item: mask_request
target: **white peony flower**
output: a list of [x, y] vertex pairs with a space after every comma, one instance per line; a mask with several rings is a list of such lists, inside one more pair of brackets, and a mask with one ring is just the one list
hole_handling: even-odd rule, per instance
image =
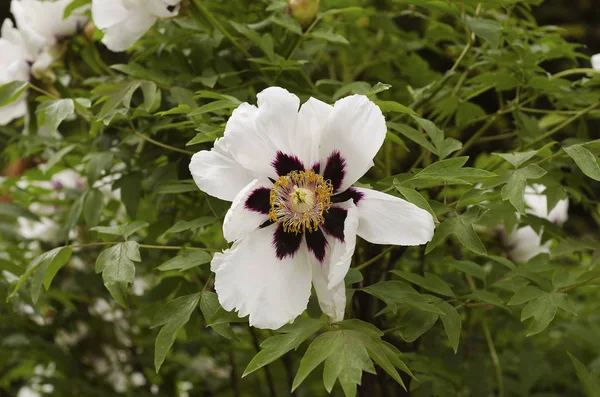
[[249, 315], [250, 324], [259, 328], [276, 329], [293, 320], [306, 309], [313, 283], [322, 310], [335, 322], [343, 319], [346, 300], [344, 278], [350, 266], [357, 235], [375, 244], [420, 245], [432, 239], [434, 228], [433, 218], [427, 211], [396, 197], [369, 189], [351, 187], [373, 164], [373, 159], [385, 139], [386, 125], [381, 110], [364, 96], [356, 95], [339, 100], [332, 106], [311, 97], [299, 110], [300, 102], [296, 96], [279, 87], [271, 87], [258, 94], [258, 108], [245, 102], [234, 111], [226, 126], [224, 137], [216, 142], [213, 150], [196, 153], [190, 162], [190, 170], [198, 187], [210, 195], [233, 202], [224, 220], [223, 230], [226, 240], [235, 242], [231, 248], [214, 256], [211, 267], [216, 274], [215, 286], [221, 305], [227, 310], [237, 310], [240, 316]]
[[104, 36], [102, 42], [112, 51], [120, 52], [128, 49], [152, 27], [159, 18], [167, 18], [176, 16], [179, 12], [180, 0], [92, 0], [92, 17], [96, 26], [104, 32]]
[[[542, 232], [538, 234], [530, 225], [525, 227], [517, 228], [507, 237], [507, 244], [510, 249], [509, 255], [515, 262], [526, 262], [538, 254], [550, 252], [550, 240], [542, 245]], [[548, 211], [547, 204], [547, 197], [541, 193], [547, 188], [543, 185], [536, 184], [526, 187], [524, 198], [528, 208], [525, 213], [539, 217], [560, 225], [564, 224], [568, 218], [568, 207], [569, 203], [568, 199], [560, 200], [551, 211]]]
[[27, 52], [33, 57], [30, 61], [33, 74], [37, 77], [42, 76], [44, 72], [48, 70], [57, 57], [56, 48], [60, 41], [74, 34], [87, 22], [87, 18], [79, 15], [73, 14], [66, 19], [63, 19], [65, 9], [72, 1], [68, 0], [44, 1], [40, 0], [13, 0], [11, 4], [11, 11], [15, 19], [17, 27], [22, 34]]
[[592, 56], [591, 59], [592, 68], [597, 71], [600, 71], [600, 53]]
[[[14, 81], [28, 81], [30, 76], [30, 59], [32, 59], [25, 46], [21, 32], [15, 28], [11, 20], [7, 19], [2, 23], [0, 42], [0, 85], [7, 84]], [[23, 117], [26, 113], [27, 109], [26, 104], [26, 95], [24, 94], [14, 102], [6, 106], [0, 107], [0, 125], [4, 125], [17, 118]]]
[[[7, 19], [3, 22], [0, 40], [0, 84], [5, 84], [15, 81], [29, 81], [31, 72], [37, 77], [42, 76], [56, 59], [56, 47], [60, 40], [75, 33], [79, 26], [83, 25], [87, 19], [83, 17], [74, 15], [64, 20], [63, 15], [65, 8], [72, 0], [43, 1], [39, 0], [12, 0], [10, 8], [15, 19], [17, 28], [15, 28], [11, 20]], [[17, 118], [22, 117], [26, 114], [26, 94], [8, 106], [0, 107], [0, 125], [4, 125]]]

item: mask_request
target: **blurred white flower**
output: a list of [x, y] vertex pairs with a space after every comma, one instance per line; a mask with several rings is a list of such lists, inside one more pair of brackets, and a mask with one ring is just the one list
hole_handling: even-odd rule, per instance
[[20, 389], [17, 395], [17, 397], [41, 397], [41, 394], [35, 391], [29, 387], [27, 386], [25, 386]]
[[591, 59], [592, 68], [597, 71], [600, 71], [600, 53], [592, 56]]
[[92, 17], [96, 26], [104, 32], [104, 36], [102, 42], [112, 51], [120, 52], [128, 49], [152, 27], [159, 18], [169, 18], [177, 15], [179, 11], [179, 4], [181, 0], [92, 0]]
[[[517, 262], [527, 262], [528, 260], [541, 253], [549, 253], [550, 249], [550, 240], [542, 245], [542, 236], [543, 230], [538, 234], [530, 225], [516, 229], [506, 237], [506, 244], [509, 248], [509, 255], [511, 259]], [[526, 187], [524, 199], [528, 208], [525, 213], [546, 219], [551, 222], [561, 225], [568, 219], [568, 207], [569, 203], [568, 199], [560, 200], [549, 212], [547, 206], [547, 197], [542, 194], [546, 188], [545, 186], [538, 184]]]
[[57, 242], [60, 231], [60, 226], [52, 219], [45, 217], [40, 217], [38, 221], [23, 217], [19, 217], [17, 220], [19, 234], [26, 240], [38, 240], [48, 242]]
[[[45, 1], [37, 0], [12, 0], [10, 8], [16, 22], [16, 29], [10, 18], [3, 21], [0, 40], [0, 84], [5, 84], [15, 81], [29, 81], [31, 72], [37, 79], [44, 75], [58, 55], [57, 46], [62, 39], [75, 33], [79, 26], [83, 25], [87, 18], [75, 14], [64, 20], [63, 15], [66, 6], [71, 3], [71, 0]], [[26, 114], [26, 94], [22, 94], [19, 99], [7, 106], [0, 108], [0, 125], [4, 125], [17, 118], [22, 117]]]
[[[10, 19], [6, 19], [2, 24], [0, 42], [0, 84], [6, 84], [15, 81], [28, 81], [30, 76], [30, 62], [32, 58], [28, 52], [24, 44], [24, 40], [20, 31], [16, 29]], [[0, 125], [4, 125], [17, 118], [23, 117], [26, 113], [26, 94], [23, 94], [14, 102], [6, 106], [0, 107]]]
[[147, 383], [145, 377], [142, 373], [138, 372], [135, 372], [131, 374], [131, 382], [135, 387], [139, 387], [143, 386]]
[[41, 76], [50, 66], [54, 61], [57, 55], [56, 47], [61, 40], [74, 34], [86, 23], [87, 18], [74, 13], [65, 20], [63, 16], [66, 6], [70, 4], [72, 0], [43, 1], [39, 0], [13, 0], [11, 4], [11, 11], [15, 19], [17, 27], [24, 37], [24, 43], [29, 53], [33, 55], [32, 72], [37, 77]]

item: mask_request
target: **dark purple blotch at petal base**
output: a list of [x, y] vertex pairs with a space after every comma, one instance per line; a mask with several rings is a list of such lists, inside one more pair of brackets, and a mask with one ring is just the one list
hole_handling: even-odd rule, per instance
[[250, 210], [256, 212], [268, 215], [270, 210], [270, 189], [265, 187], [261, 187], [254, 190], [248, 197], [245, 202], [245, 208]]
[[351, 199], [352, 199], [354, 204], [357, 205], [359, 201], [363, 198], [363, 194], [359, 191], [351, 187], [345, 191], [341, 193], [334, 195], [330, 198], [332, 203], [336, 203], [345, 202]]
[[328, 244], [326, 239], [323, 233], [319, 228], [315, 231], [311, 232], [306, 232], [305, 235], [306, 240], [309, 251], [313, 253], [316, 258], [321, 262], [324, 260]]
[[328, 158], [325, 167], [324, 171], [323, 176], [325, 180], [329, 180], [333, 186], [334, 192], [338, 190], [342, 183], [343, 179], [345, 175], [345, 171], [346, 161], [341, 155], [339, 151], [334, 151]]
[[326, 233], [343, 242], [344, 242], [344, 226], [347, 215], [347, 210], [341, 208], [335, 207], [331, 207], [329, 211], [324, 214], [325, 221], [322, 227]]
[[285, 154], [282, 152], [278, 151], [274, 160], [273, 160], [272, 164], [276, 171], [279, 176], [284, 176], [288, 174], [293, 171], [304, 171], [304, 164], [296, 156]]
[[272, 242], [275, 248], [277, 258], [281, 260], [288, 256], [293, 257], [298, 250], [300, 246], [302, 240], [303, 234], [301, 233], [296, 234], [296, 233], [285, 232], [282, 226], [278, 225], [275, 230], [273, 236]]

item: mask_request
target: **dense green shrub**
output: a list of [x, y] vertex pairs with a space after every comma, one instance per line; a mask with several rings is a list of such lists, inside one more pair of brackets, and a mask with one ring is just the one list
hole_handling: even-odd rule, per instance
[[[365, 396], [600, 396], [599, 238], [600, 148], [600, 73], [590, 67], [589, 50], [565, 38], [565, 31], [554, 26], [539, 26], [533, 13], [552, 15], [540, 0], [323, 0], [288, 1], [151, 0], [125, 13], [92, 13], [91, 0], [61, 0], [51, 6], [61, 12], [26, 12], [38, 0], [12, 0], [16, 31], [7, 19], [0, 41], [0, 162], [4, 168], [0, 194], [0, 396], [288, 396], [360, 395]], [[376, 245], [359, 238], [345, 280], [347, 300], [344, 322], [324, 316], [314, 290], [305, 312], [279, 330], [259, 329], [220, 306], [209, 263], [230, 246], [225, 238], [249, 226], [243, 222], [223, 232], [230, 203], [199, 190], [189, 170], [192, 154], [207, 150], [232, 127], [232, 112], [244, 102], [255, 104], [260, 91], [279, 85], [306, 102], [311, 97], [330, 104], [354, 94], [365, 95], [357, 111], [329, 126], [349, 134], [334, 144], [357, 146], [352, 124], [381, 111], [388, 127], [379, 130], [374, 115], [362, 127], [361, 149], [345, 159], [348, 166], [368, 151], [381, 130], [386, 138], [371, 167], [355, 186], [377, 190], [407, 200], [407, 211], [435, 221], [435, 233], [417, 246], [423, 226], [413, 219], [390, 226], [389, 242], [399, 233], [410, 246]], [[284, 301], [298, 286], [294, 282], [274, 286], [270, 294]], [[268, 164], [272, 159], [261, 157], [265, 142], [248, 142], [254, 160]], [[387, 212], [369, 222], [386, 226], [405, 215]], [[277, 299], [269, 299], [251, 313], [270, 316]], [[226, 173], [214, 189], [233, 189], [236, 175]], [[247, 271], [237, 280], [254, 293], [253, 272]], [[208, 172], [211, 162], [196, 167], [196, 173]], [[240, 125], [252, 132], [250, 115]], [[122, 36], [144, 24], [137, 36]], [[147, 4], [169, 6], [158, 13]], [[119, 30], [105, 20], [119, 19]], [[281, 113], [281, 126], [290, 121]]]

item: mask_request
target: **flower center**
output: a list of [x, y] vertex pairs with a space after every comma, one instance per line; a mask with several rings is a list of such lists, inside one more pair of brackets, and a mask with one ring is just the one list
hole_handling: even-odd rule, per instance
[[333, 187], [330, 181], [325, 181], [323, 177], [310, 170], [308, 171], [293, 171], [286, 175], [280, 177], [274, 184], [270, 192], [270, 206], [269, 219], [274, 222], [282, 224], [283, 230], [287, 232], [299, 233], [307, 230], [312, 231], [318, 230], [319, 226], [324, 223], [324, 212], [328, 211], [331, 206], [330, 198], [333, 192]]

